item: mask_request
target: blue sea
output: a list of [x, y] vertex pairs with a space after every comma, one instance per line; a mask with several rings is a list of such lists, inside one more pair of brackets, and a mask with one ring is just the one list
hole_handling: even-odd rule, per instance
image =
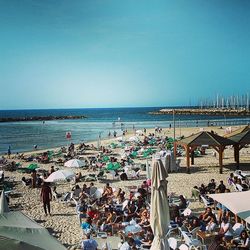
[[[108, 132], [117, 131], [118, 135], [122, 133], [122, 129], [126, 129], [130, 130], [134, 127], [137, 129], [159, 127], [168, 127], [171, 123], [173, 127], [173, 115], [152, 115], [148, 113], [165, 107], [141, 107], [139, 108], [109, 108], [87, 109], [52, 109], [30, 110], [0, 110], [0, 117], [18, 117], [41, 116], [52, 116], [83, 115], [88, 118], [76, 120], [65, 120], [47, 121], [44, 123], [40, 121], [14, 122], [0, 123], [0, 154], [6, 153], [9, 145], [13, 153], [33, 150], [34, 145], [38, 145], [38, 149], [45, 149], [69, 144], [66, 138], [66, 132], [71, 132], [72, 136], [71, 142], [76, 143], [93, 141], [98, 139], [99, 135], [104, 139], [108, 137]], [[230, 118], [222, 116], [199, 116], [195, 115], [181, 116], [175, 115], [176, 127], [199, 126], [206, 126], [208, 120], [218, 126], [241, 124], [245, 124], [249, 123], [249, 118]]]

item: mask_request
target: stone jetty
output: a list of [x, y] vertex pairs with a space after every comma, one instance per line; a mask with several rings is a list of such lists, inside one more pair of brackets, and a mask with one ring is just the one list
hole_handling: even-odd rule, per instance
[[234, 109], [236, 110], [230, 109], [209, 109], [187, 108], [178, 108], [174, 109], [162, 109], [158, 111], [154, 112], [150, 112], [150, 114], [157, 115], [172, 114], [174, 113], [178, 115], [205, 115], [224, 116], [250, 116], [250, 110], [242, 109]]
[[80, 116], [42, 116], [24, 117], [0, 117], [0, 122], [12, 122], [29, 121], [41, 121], [58, 120], [64, 120], [79, 119], [83, 119], [87, 117], [82, 115]]

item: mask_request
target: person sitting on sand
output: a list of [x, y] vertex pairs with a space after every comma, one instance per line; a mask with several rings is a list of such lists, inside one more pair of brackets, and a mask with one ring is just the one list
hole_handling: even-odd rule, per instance
[[80, 181], [82, 177], [82, 176], [81, 172], [77, 173], [76, 172], [75, 181], [76, 183]]
[[23, 184], [27, 185], [25, 186], [30, 186], [32, 181], [31, 182], [31, 178], [27, 179], [23, 176], [21, 180], [22, 180]]
[[216, 180], [212, 179], [211, 180], [207, 186], [206, 189], [207, 192], [211, 194], [215, 193], [216, 185], [215, 181]]
[[49, 173], [49, 174], [53, 174], [51, 173], [55, 172], [54, 166], [51, 166]]
[[77, 198], [78, 199], [79, 198], [81, 193], [81, 189], [79, 185], [75, 185], [72, 189], [71, 191], [73, 191], [73, 198]]
[[92, 219], [89, 217], [87, 217], [82, 224], [81, 227], [83, 230], [86, 235], [87, 233], [87, 232], [91, 231], [92, 227]]
[[113, 191], [112, 186], [111, 188], [109, 183], [108, 182], [104, 188], [102, 196], [102, 198], [106, 198], [105, 199], [113, 195]]

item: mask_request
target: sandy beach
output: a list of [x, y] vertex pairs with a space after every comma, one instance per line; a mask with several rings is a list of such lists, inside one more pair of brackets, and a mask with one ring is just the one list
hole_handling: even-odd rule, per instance
[[[10, 207], [13, 209], [18, 209], [48, 229], [50, 233], [69, 249], [78, 249], [80, 241], [82, 237], [82, 233], [76, 213], [75, 204], [70, 202], [66, 204], [53, 200], [51, 204], [52, 210], [52, 216], [45, 216], [43, 211], [42, 204], [40, 200], [40, 188], [30, 188], [22, 184], [21, 179], [23, 176], [30, 177], [30, 174], [25, 174], [14, 171], [14, 172], [5, 171], [5, 175], [14, 179], [15, 184], [13, 194], [20, 194], [10, 196]], [[194, 186], [199, 186], [203, 183], [207, 185], [213, 177], [217, 184], [221, 179], [227, 184], [227, 179], [230, 173], [235, 171], [235, 168], [232, 148], [226, 148], [224, 155], [224, 169], [223, 174], [219, 174], [219, 169], [218, 156], [214, 157], [212, 154], [214, 150], [210, 149], [206, 150], [206, 155], [195, 158], [195, 165], [191, 167], [191, 174], [186, 174], [186, 163], [184, 157], [180, 157], [181, 161], [181, 168], [179, 172], [175, 173], [170, 173], [168, 179], [168, 192], [178, 195], [183, 194], [191, 201], [190, 207], [194, 213], [198, 213], [204, 209], [204, 205], [198, 201], [191, 200], [191, 188]], [[129, 186], [137, 186], [142, 184], [142, 181], [146, 179], [146, 172], [142, 171], [139, 179], [124, 181], [115, 180], [108, 174], [112, 187], [117, 188], [123, 188], [126, 192], [126, 197], [128, 197], [129, 191]], [[175, 129], [176, 137], [183, 136], [187, 136], [199, 132], [200, 128], [195, 127], [193, 128], [187, 128]], [[241, 169], [246, 169], [245, 165], [250, 162], [249, 148], [242, 148], [240, 155]], [[64, 183], [58, 185], [57, 190], [60, 194], [71, 190], [73, 183]], [[52, 162], [47, 164], [39, 164], [39, 167], [49, 170], [52, 165], [62, 170], [66, 168]], [[203, 129], [208, 131], [212, 130], [220, 135], [225, 135], [225, 128], [213, 127]], [[160, 136], [164, 136], [173, 137], [173, 129], [164, 128]], [[111, 138], [101, 141], [101, 145], [106, 146], [112, 142], [116, 142], [118, 139]], [[121, 149], [112, 149], [112, 153], [120, 160]], [[99, 154], [97, 150], [85, 150], [86, 156]], [[88, 174], [90, 170], [76, 169], [72, 170], [76, 172], [81, 171], [82, 175]], [[31, 162], [20, 161], [22, 167], [27, 167]], [[46, 150], [31, 152], [26, 152], [25, 155], [37, 154]], [[103, 187], [105, 183], [95, 181], [96, 187]], [[145, 159], [142, 160], [136, 159], [135, 162], [140, 163], [146, 163]], [[128, 138], [132, 136], [134, 132], [130, 131], [125, 137]], [[148, 129], [147, 134], [154, 132], [154, 129]], [[10, 161], [18, 161], [13, 155]], [[91, 142], [87, 144], [97, 145], [97, 142]], [[82, 188], [84, 181], [78, 183]], [[231, 129], [235, 130], [239, 127], [234, 127]], [[56, 151], [57, 149], [52, 149]]]

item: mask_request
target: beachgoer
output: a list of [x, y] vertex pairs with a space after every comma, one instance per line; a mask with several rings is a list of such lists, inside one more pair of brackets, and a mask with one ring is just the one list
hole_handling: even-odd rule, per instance
[[32, 178], [32, 188], [35, 188], [36, 186], [37, 179], [36, 170], [33, 170], [31, 174]]
[[42, 202], [43, 202], [43, 206], [46, 217], [47, 215], [47, 208], [48, 210], [49, 215], [51, 215], [50, 210], [50, 202], [52, 199], [52, 194], [51, 189], [48, 184], [49, 183], [44, 182], [42, 186], [41, 191], [40, 197]]
[[8, 157], [10, 160], [11, 152], [11, 148], [9, 144], [7, 155], [8, 153]]
[[242, 249], [240, 250], [246, 249], [250, 249], [250, 240], [248, 234], [246, 230], [244, 230], [240, 233], [240, 237], [235, 239], [230, 242], [234, 244], [237, 246], [237, 249]]
[[225, 193], [226, 187], [223, 182], [221, 179], [220, 184], [220, 185], [216, 188], [220, 190], [220, 193]]
[[97, 240], [91, 239], [91, 234], [89, 233], [86, 234], [86, 239], [83, 239], [81, 244], [82, 250], [97, 250], [98, 244], [96, 241]]
[[121, 245], [120, 250], [131, 250], [135, 248], [135, 243], [134, 239], [130, 237], [131, 238], [126, 239], [128, 240], [126, 241]]
[[219, 234], [222, 235], [223, 235], [223, 239], [226, 241], [231, 241], [233, 238], [233, 231], [231, 223], [230, 223], [226, 217], [223, 217], [222, 220], [222, 222], [220, 226]]
[[54, 166], [51, 166], [50, 170], [50, 174], [53, 174], [51, 173], [55, 172]]

